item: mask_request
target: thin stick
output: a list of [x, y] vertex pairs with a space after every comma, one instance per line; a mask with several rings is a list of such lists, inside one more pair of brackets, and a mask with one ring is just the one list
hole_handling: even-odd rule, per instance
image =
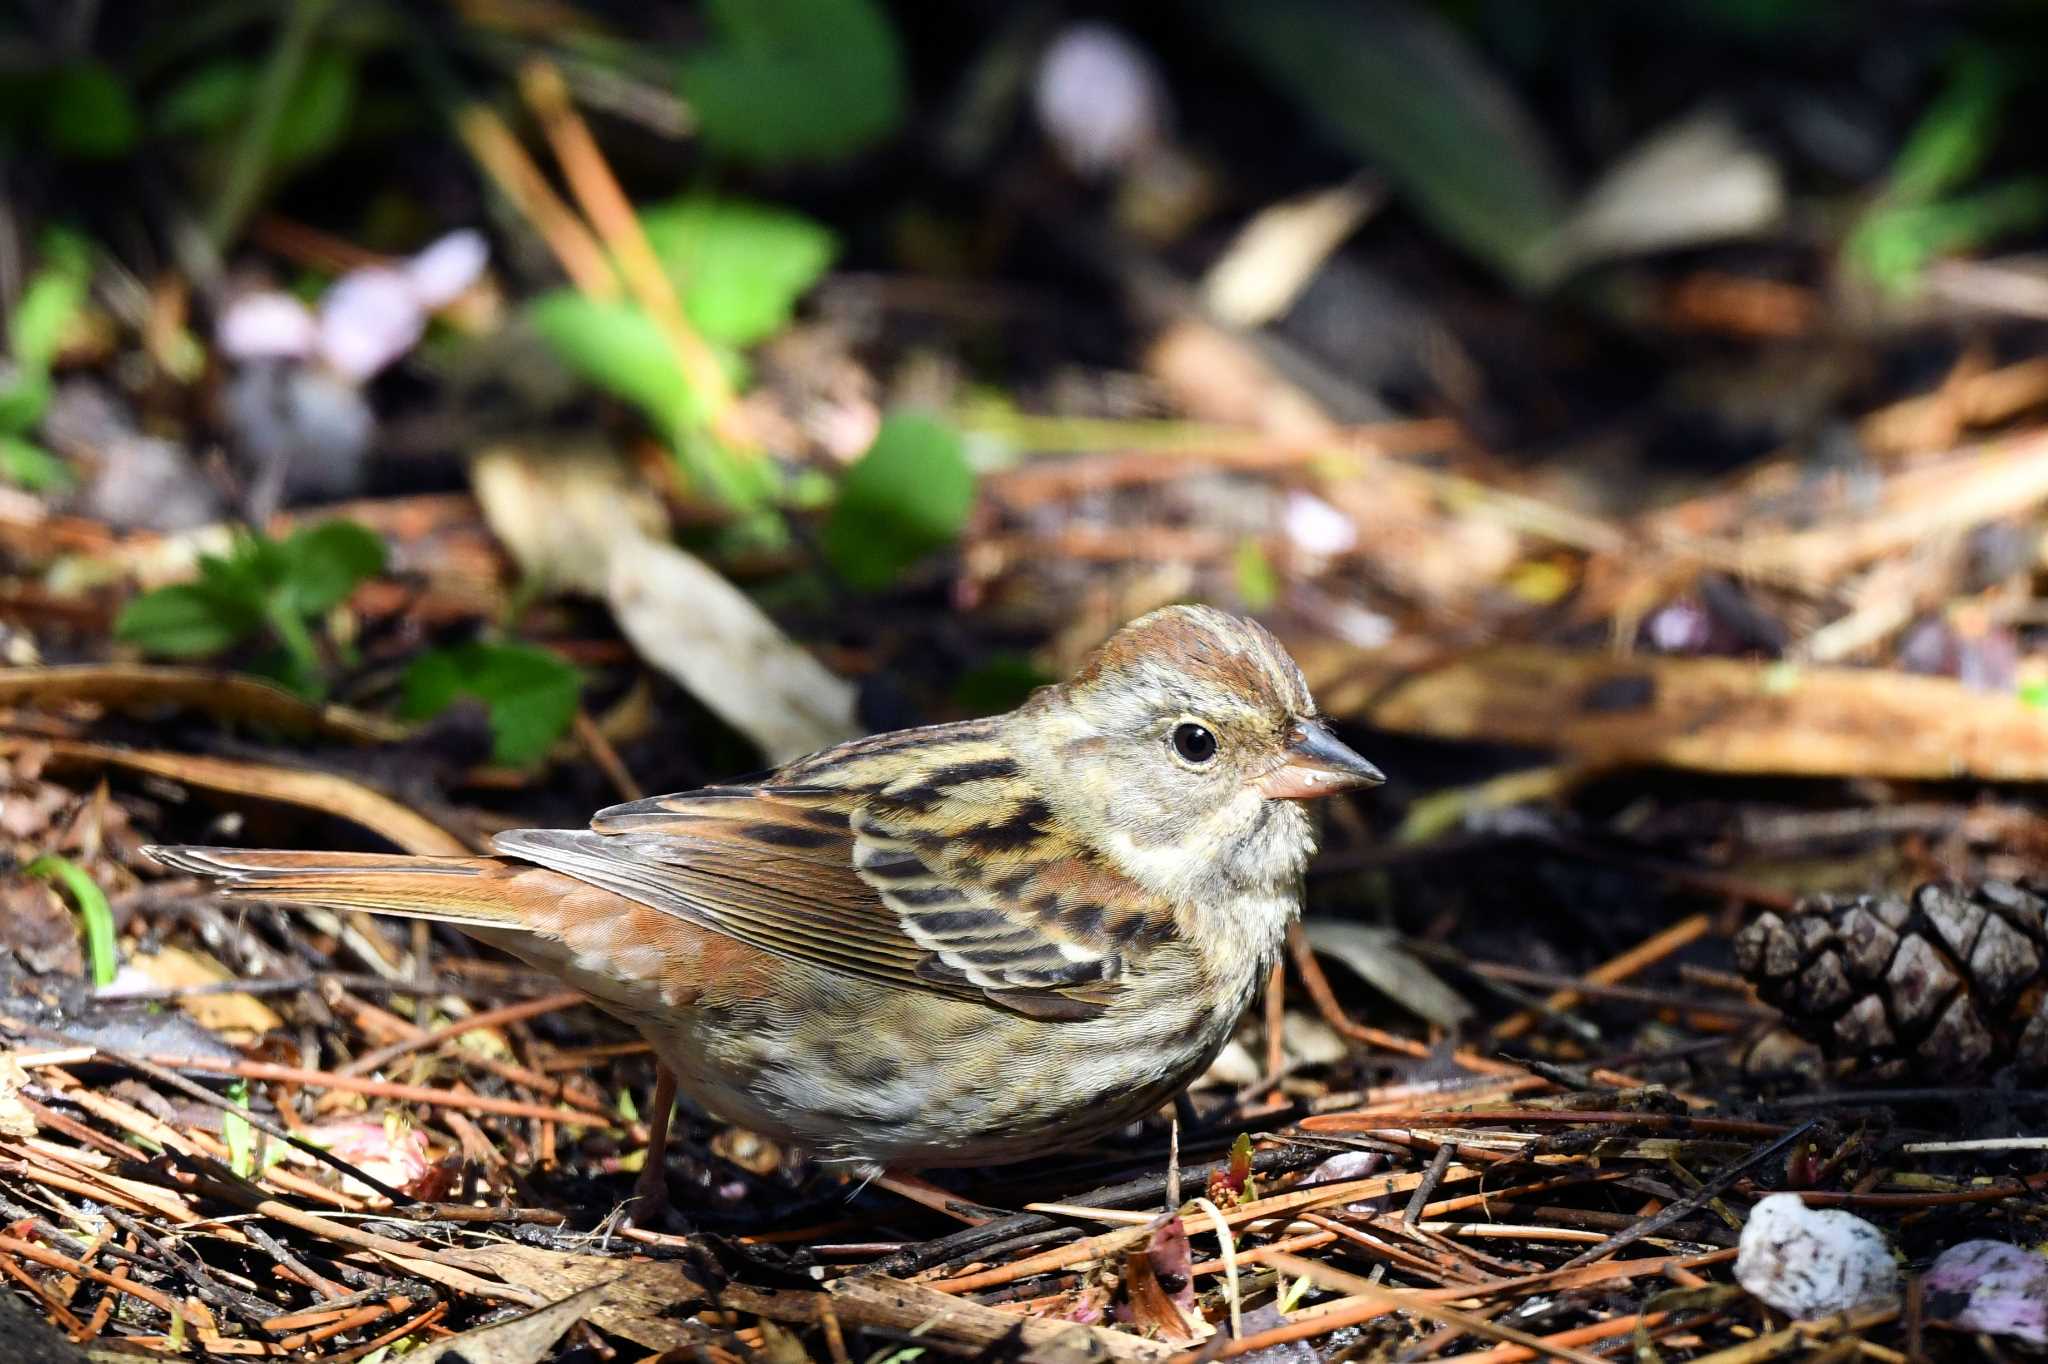
[[[1596, 985], [1614, 985], [1697, 940], [1711, 930], [1712, 918], [1702, 913], [1693, 915], [1654, 934], [1649, 938], [1586, 973], [1586, 981]], [[1582, 1001], [1583, 997], [1575, 988], [1557, 990], [1545, 1000], [1541, 1009], [1522, 1012], [1508, 1018], [1492, 1030], [1496, 1041], [1510, 1040], [1525, 1033], [1541, 1021], [1544, 1016], [1570, 1009]]]
[[686, 321], [676, 289], [655, 253], [634, 210], [573, 103], [559, 71], [545, 59], [536, 58], [523, 65], [519, 78], [522, 95], [536, 114], [581, 207], [617, 260], [635, 299], [661, 329], [713, 429], [730, 444], [752, 445], [735, 426], [734, 394], [718, 357]]
[[1711, 1201], [1733, 1186], [1746, 1172], [1771, 1159], [1807, 1136], [1819, 1126], [1816, 1118], [1763, 1145], [1701, 1185], [1695, 1192], [1670, 1204], [1659, 1212], [1637, 1222], [1621, 1233], [1567, 1261], [1563, 1267], [1570, 1268], [1612, 1255], [1615, 1251], [1677, 1222]]
[[1343, 1293], [1365, 1304], [1377, 1300], [1385, 1311], [1405, 1311], [1460, 1327], [1470, 1333], [1532, 1349], [1538, 1355], [1570, 1360], [1577, 1364], [1609, 1364], [1605, 1360], [1562, 1344], [1551, 1345], [1542, 1338], [1424, 1298], [1428, 1290], [1408, 1291], [1389, 1289], [1361, 1277], [1321, 1263], [1290, 1255], [1270, 1256], [1267, 1263], [1284, 1274], [1309, 1277], [1317, 1286]]
[[[617, 1120], [587, 1112], [437, 1089], [426, 1086], [393, 1083], [271, 1063], [242, 1061], [226, 1062], [211, 1058], [167, 1057], [154, 1059], [158, 1065], [257, 1080], [304, 1084], [309, 1087], [349, 1091], [387, 1099], [511, 1117], [533, 1118], [581, 1127], [617, 1127]], [[319, 1150], [271, 1126], [261, 1117], [251, 1119], [252, 1124], [302, 1149]], [[384, 1189], [375, 1179], [344, 1166], [345, 1171], [397, 1202], [414, 1201]]]
[[414, 1035], [364, 1053], [332, 1073], [342, 1075], [364, 1075], [381, 1068], [405, 1055], [432, 1048], [476, 1030], [485, 1030], [586, 1003], [588, 998], [579, 992], [565, 991], [486, 1010], [430, 1030], [420, 1030]]
[[559, 196], [495, 110], [484, 104], [472, 104], [457, 113], [456, 129], [473, 156], [520, 213], [532, 223], [578, 290], [594, 300], [613, 301], [623, 292], [598, 240]]
[[579, 706], [572, 717], [572, 728], [577, 739], [623, 801], [630, 802], [640, 800], [645, 794], [612, 744], [583, 707]]

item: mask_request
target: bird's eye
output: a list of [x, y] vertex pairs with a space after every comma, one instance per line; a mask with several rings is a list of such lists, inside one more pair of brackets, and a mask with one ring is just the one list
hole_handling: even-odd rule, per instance
[[1194, 764], [1206, 764], [1216, 755], [1217, 741], [1212, 732], [1200, 724], [1186, 722], [1178, 725], [1172, 733], [1172, 744], [1177, 754], [1183, 759]]

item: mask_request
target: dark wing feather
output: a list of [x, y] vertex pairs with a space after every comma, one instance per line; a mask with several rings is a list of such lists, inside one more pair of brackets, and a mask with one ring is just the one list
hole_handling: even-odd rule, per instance
[[1042, 801], [1008, 758], [987, 721], [856, 740], [799, 762], [759, 782], [636, 801], [599, 812], [588, 831], [512, 831], [496, 839], [500, 851], [575, 876], [778, 955], [890, 985], [987, 998], [1003, 1007], [1046, 1018], [1088, 1017], [1109, 1003], [1130, 960], [1174, 932], [1170, 909], [1060, 834]]

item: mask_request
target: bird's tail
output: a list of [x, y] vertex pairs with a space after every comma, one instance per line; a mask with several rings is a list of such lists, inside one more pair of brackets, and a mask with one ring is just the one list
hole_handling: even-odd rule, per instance
[[444, 922], [468, 928], [499, 929], [526, 927], [520, 911], [528, 886], [513, 882], [516, 874], [535, 870], [492, 857], [437, 857], [384, 854], [295, 852], [195, 846], [149, 846], [143, 851], [166, 867], [217, 881], [225, 894], [286, 905], [362, 911]]

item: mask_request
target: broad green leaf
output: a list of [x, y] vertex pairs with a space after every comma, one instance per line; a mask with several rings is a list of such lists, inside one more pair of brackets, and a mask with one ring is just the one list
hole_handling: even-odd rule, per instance
[[1301, 103], [1339, 145], [1386, 176], [1415, 211], [1453, 242], [1527, 289], [1553, 284], [1557, 265], [1546, 245], [1565, 219], [1568, 196], [1541, 131], [1514, 95], [1437, 15], [1405, 0], [1377, 0], [1371, 5], [1329, 0], [1209, 0], [1203, 9], [1234, 49], [1245, 54], [1278, 90]]
[[557, 291], [534, 300], [527, 309], [531, 323], [565, 365], [580, 376], [641, 409], [664, 435], [673, 440], [699, 412], [670, 345], [654, 322], [630, 303], [598, 301], [570, 291]]
[[65, 337], [78, 318], [86, 301], [87, 277], [68, 268], [53, 266], [38, 270], [28, 282], [10, 318], [8, 327], [11, 357], [17, 365], [30, 370], [47, 370], [57, 355]]
[[430, 719], [464, 696], [482, 700], [488, 712], [496, 762], [522, 766], [538, 761], [570, 724], [580, 697], [581, 678], [575, 668], [548, 650], [517, 644], [474, 643], [422, 653], [408, 669], [403, 682], [402, 713], [413, 719]]
[[871, 590], [887, 586], [916, 561], [955, 540], [965, 523], [975, 497], [975, 477], [965, 458], [963, 441], [953, 428], [928, 415], [898, 411], [887, 418], [872, 447], [847, 471], [821, 539], [824, 552], [834, 567], [854, 587]]
[[345, 600], [358, 584], [382, 571], [386, 561], [386, 548], [381, 538], [354, 522], [335, 520], [297, 531], [283, 544], [286, 602], [307, 617], [325, 613]]
[[263, 625], [259, 607], [201, 583], [187, 583], [158, 588], [129, 602], [118, 615], [114, 626], [116, 637], [138, 645], [148, 652], [171, 657], [200, 657], [218, 654], [255, 633]]
[[194, 70], [164, 95], [157, 105], [156, 126], [161, 133], [172, 135], [219, 133], [233, 126], [248, 112], [253, 100], [259, 74], [251, 61], [233, 57], [214, 60]]
[[0, 481], [33, 491], [50, 491], [68, 488], [74, 481], [69, 466], [57, 456], [32, 442], [19, 436], [0, 431]]
[[9, 369], [0, 365], [0, 434], [15, 435], [27, 432], [40, 421], [52, 394], [52, 385], [48, 374], [41, 369]]
[[93, 982], [97, 987], [111, 984], [118, 972], [117, 940], [110, 904], [104, 892], [85, 870], [76, 863], [55, 854], [46, 854], [33, 859], [22, 871], [29, 877], [52, 881], [67, 891], [79, 914], [86, 943], [86, 955]]
[[829, 266], [838, 246], [831, 232], [797, 213], [748, 201], [695, 194], [643, 210], [642, 223], [655, 252], [679, 288], [688, 319], [706, 338], [734, 346], [750, 345], [788, 326], [796, 301]]
[[601, 302], [570, 291], [558, 291], [532, 301], [527, 312], [531, 323], [567, 368], [640, 409], [675, 451], [679, 462], [694, 484], [709, 495], [740, 509], [764, 508], [778, 488], [775, 467], [769, 460], [734, 455], [702, 428], [702, 404], [691, 389], [662, 330], [638, 308], [625, 302]]
[[721, 42], [684, 60], [678, 86], [695, 113], [701, 138], [715, 151], [750, 161], [777, 163], [843, 159], [884, 139], [900, 124], [906, 101], [904, 65], [897, 37], [884, 11], [872, 0], [706, 0]]
[[277, 166], [287, 169], [315, 159], [332, 149], [347, 131], [356, 100], [357, 74], [355, 63], [345, 55], [330, 49], [315, 52], [309, 59], [281, 113], [272, 145], [272, 156]]
[[103, 63], [87, 62], [66, 67], [52, 76], [43, 112], [45, 132], [53, 148], [64, 154], [87, 159], [108, 159], [125, 155], [133, 148], [139, 136], [140, 118], [133, 99], [125, 85]]

